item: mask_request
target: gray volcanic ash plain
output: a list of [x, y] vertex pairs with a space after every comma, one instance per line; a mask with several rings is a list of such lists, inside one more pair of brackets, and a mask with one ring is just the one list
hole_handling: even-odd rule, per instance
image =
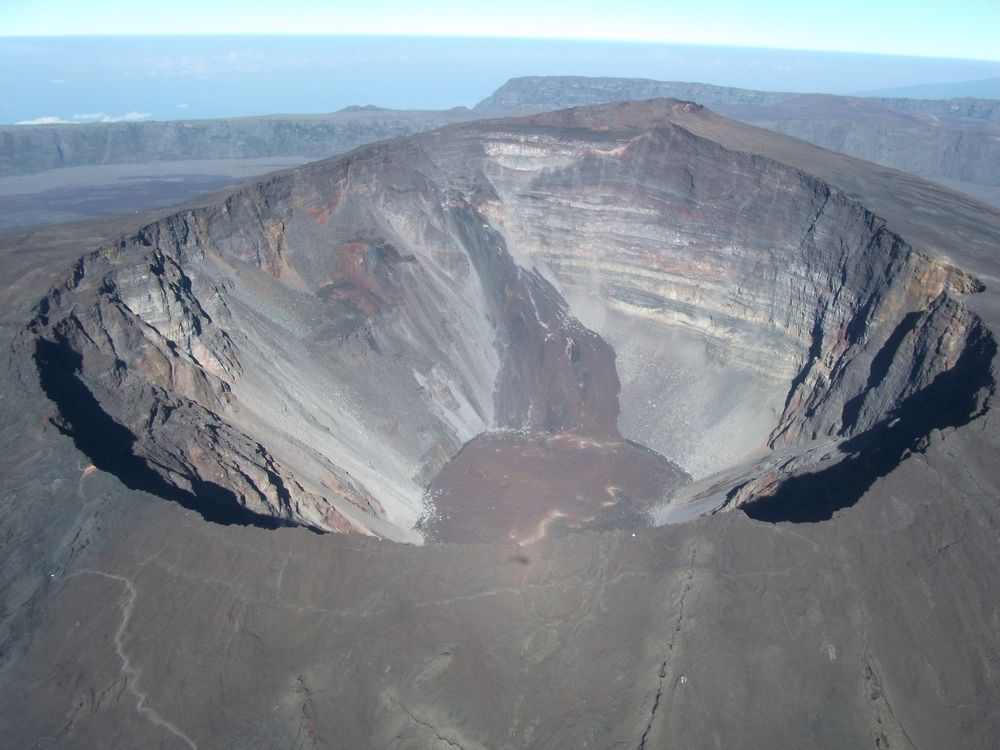
[[0, 242], [10, 260], [2, 324], [11, 341], [4, 395], [3, 594], [0, 730], [15, 746], [312, 747], [879, 747], [994, 746], [1000, 731], [997, 585], [997, 493], [995, 391], [999, 219], [981, 204], [912, 177], [719, 117], [695, 104], [660, 99], [453, 125], [307, 165], [134, 226], [83, 226]]
[[0, 235], [61, 222], [167, 207], [259, 174], [335, 155], [378, 139], [406, 135], [480, 117], [520, 115], [569, 107], [666, 97], [693, 101], [725, 116], [799, 138], [822, 147], [922, 176], [1000, 207], [1000, 102], [988, 99], [927, 100], [877, 97], [856, 97], [747, 90], [697, 83], [569, 76], [538, 76], [511, 79], [471, 110], [461, 107], [437, 111], [397, 111], [371, 107], [351, 107], [327, 115], [291, 115], [184, 121], [0, 126]]

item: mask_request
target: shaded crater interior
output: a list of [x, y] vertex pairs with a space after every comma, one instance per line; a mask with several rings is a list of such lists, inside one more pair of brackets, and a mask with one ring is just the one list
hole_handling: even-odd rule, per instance
[[991, 364], [997, 353], [996, 341], [982, 327], [978, 327], [953, 368], [937, 375], [927, 387], [908, 397], [873, 428], [843, 442], [837, 449], [846, 457], [831, 467], [791, 476], [770, 492], [764, 493], [743, 505], [744, 512], [752, 518], [773, 523], [782, 521], [814, 523], [830, 519], [835, 512], [855, 504], [877, 479], [886, 475], [911, 453], [921, 452], [931, 431], [963, 426], [984, 413], [995, 392], [996, 384], [991, 373]]
[[44, 340], [38, 340], [34, 357], [42, 389], [58, 410], [58, 418], [53, 422], [61, 432], [71, 438], [78, 450], [88, 457], [96, 468], [115, 476], [129, 489], [147, 492], [172, 501], [197, 512], [207, 521], [224, 525], [249, 525], [267, 529], [276, 529], [290, 524], [277, 518], [254, 512], [239, 504], [231, 489], [203, 480], [186, 491], [166, 481], [132, 451], [136, 436], [109, 417], [79, 377], [81, 362], [72, 350]]

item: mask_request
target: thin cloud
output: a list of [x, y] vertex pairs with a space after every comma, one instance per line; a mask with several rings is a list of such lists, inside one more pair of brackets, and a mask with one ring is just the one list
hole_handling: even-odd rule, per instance
[[72, 123], [56, 116], [44, 116], [35, 119], [18, 121], [14, 124], [19, 125], [36, 125], [59, 124], [72, 124]]
[[104, 123], [127, 122], [142, 121], [150, 118], [151, 114], [147, 112], [132, 111], [120, 116], [112, 116], [103, 112], [76, 114], [72, 115], [72, 121], [79, 123]]
[[131, 111], [119, 116], [112, 116], [103, 112], [74, 114], [69, 120], [56, 116], [45, 116], [33, 119], [18, 121], [15, 125], [79, 124], [133, 122], [137, 122], [151, 119], [151, 113]]

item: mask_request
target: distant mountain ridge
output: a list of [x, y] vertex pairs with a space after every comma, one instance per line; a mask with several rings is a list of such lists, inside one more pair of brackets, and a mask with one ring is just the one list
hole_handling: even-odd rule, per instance
[[510, 112], [541, 111], [619, 101], [671, 98], [692, 101], [717, 110], [721, 107], [742, 106], [772, 106], [807, 97], [826, 97], [839, 100], [864, 99], [903, 112], [915, 112], [935, 116], [1000, 122], [1000, 100], [987, 98], [917, 99], [883, 96], [850, 97], [830, 94], [810, 94], [753, 90], [693, 82], [665, 81], [638, 78], [565, 76], [530, 76], [511, 79], [474, 107], [475, 112]]
[[906, 97], [920, 99], [981, 98], [1000, 99], [1000, 76], [991, 78], [951, 83], [937, 83], [885, 88], [859, 92], [860, 96]]
[[783, 102], [798, 95], [781, 92], [769, 92], [691, 82], [661, 81], [637, 78], [566, 76], [529, 76], [510, 79], [491, 95], [477, 104], [473, 109], [478, 113], [542, 111], [618, 101], [641, 100], [668, 98], [691, 101], [710, 107], [733, 104], [769, 105]]
[[398, 111], [366, 106], [348, 108], [329, 115], [277, 115], [258, 117], [200, 120], [127, 122], [100, 124], [0, 125], [0, 177], [66, 167], [179, 160], [218, 159], [241, 159], [278, 156], [303, 156], [317, 159], [331, 156], [373, 141], [429, 130], [452, 122], [473, 119], [474, 115], [466, 108], [423, 111]]
[[727, 117], [805, 140], [818, 146], [940, 181], [988, 201], [995, 201], [1000, 174], [1000, 101], [984, 99], [922, 100], [758, 91], [696, 83], [656, 81], [647, 79], [567, 77], [528, 77], [511, 79], [474, 108], [477, 113], [517, 112], [522, 114], [579, 106], [664, 97], [693, 101]]

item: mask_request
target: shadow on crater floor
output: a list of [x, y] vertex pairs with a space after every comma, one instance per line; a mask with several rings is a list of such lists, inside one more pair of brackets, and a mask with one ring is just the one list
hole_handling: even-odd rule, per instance
[[[954, 367], [938, 375], [929, 386], [911, 396], [873, 428], [842, 443], [839, 449], [848, 456], [828, 469], [792, 477], [783, 482], [774, 493], [743, 505], [742, 510], [751, 518], [772, 523], [784, 521], [799, 523], [810, 523], [829, 520], [836, 511], [854, 505], [878, 478], [885, 476], [909, 454], [923, 450], [923, 443], [932, 430], [962, 426], [984, 413], [996, 387], [990, 366], [998, 348], [992, 336], [981, 325]], [[984, 389], [988, 395], [985, 401], [981, 398]]]
[[189, 477], [194, 492], [187, 492], [167, 482], [133, 451], [135, 436], [109, 416], [78, 376], [82, 362], [78, 353], [49, 341], [38, 339], [35, 346], [34, 359], [43, 391], [58, 409], [60, 419], [56, 424], [60, 431], [72, 438], [76, 446], [99, 469], [115, 476], [129, 489], [143, 491], [177, 503], [200, 514], [206, 521], [224, 525], [249, 525], [269, 529], [279, 528], [288, 524], [280, 520], [254, 513], [241, 506], [232, 492], [216, 484]]

